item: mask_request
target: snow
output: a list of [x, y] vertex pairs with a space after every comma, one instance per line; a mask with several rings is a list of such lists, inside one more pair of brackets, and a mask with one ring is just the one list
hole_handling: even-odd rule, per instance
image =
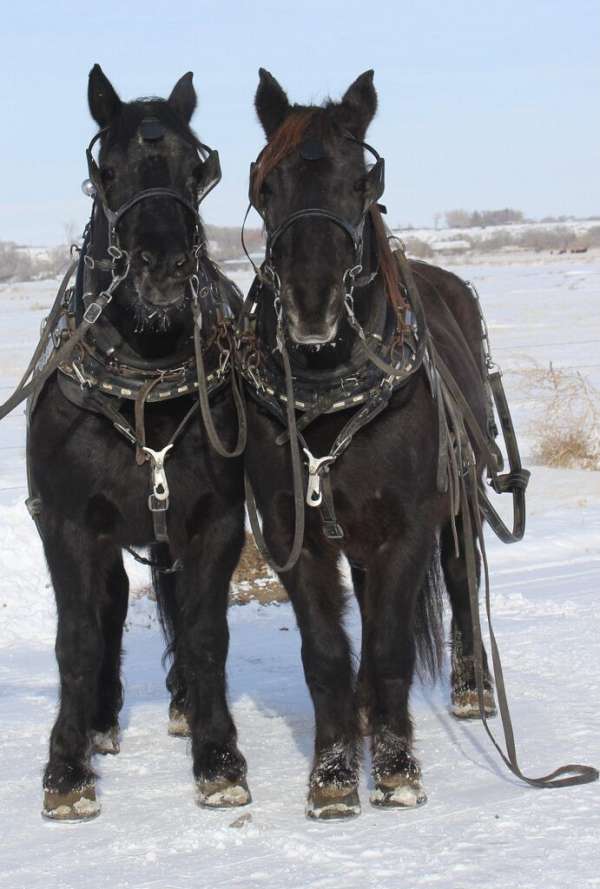
[[[440, 887], [444, 889], [556, 889], [600, 886], [600, 784], [547, 792], [522, 785], [507, 772], [478, 723], [460, 723], [449, 716], [448, 674], [434, 687], [415, 685], [412, 707], [428, 805], [410, 810], [381, 810], [369, 805], [368, 755], [360, 788], [362, 815], [344, 822], [313, 823], [304, 814], [313, 735], [312, 708], [302, 674], [299, 636], [289, 604], [232, 606], [229, 692], [241, 747], [248, 760], [252, 805], [240, 810], [208, 810], [197, 807], [187, 741], [167, 736], [168, 701], [160, 659], [163, 647], [153, 604], [144, 593], [149, 581], [145, 568], [127, 560], [133, 587], [125, 644], [121, 753], [96, 759], [101, 817], [75, 826], [41, 820], [41, 776], [57, 702], [57, 676], [53, 652], [54, 606], [37, 534], [25, 509], [24, 418], [19, 409], [0, 424], [0, 691], [3, 719], [0, 764], [0, 810], [3, 814], [0, 856], [0, 887], [15, 889], [134, 887], [138, 889], [231, 888], [338, 889]], [[488, 534], [495, 630], [501, 648], [522, 768], [538, 776], [569, 761], [600, 765], [600, 639], [597, 602], [600, 583], [600, 473], [531, 467], [529, 435], [521, 434], [524, 463], [534, 470], [530, 487], [528, 531], [523, 543], [506, 548]], [[518, 428], [525, 431], [533, 409], [514, 370], [533, 361], [580, 368], [599, 385], [600, 259], [580, 256], [507, 266], [495, 264], [453, 268], [477, 284], [489, 322], [492, 350], [501, 364]], [[1, 398], [6, 397], [34, 347], [40, 322], [57, 286], [53, 281], [6, 286], [0, 290], [0, 364], [3, 374]], [[359, 639], [359, 618], [354, 607], [347, 617], [355, 648]], [[490, 724], [500, 734], [498, 718]]]

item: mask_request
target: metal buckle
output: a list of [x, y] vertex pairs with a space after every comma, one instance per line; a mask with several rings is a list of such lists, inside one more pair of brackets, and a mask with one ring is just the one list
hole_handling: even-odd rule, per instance
[[162, 501], [155, 498], [154, 494], [150, 494], [148, 497], [148, 506], [149, 510], [153, 513], [160, 512], [166, 512], [169, 507], [169, 499], [163, 500]]
[[95, 323], [101, 315], [103, 310], [103, 306], [96, 302], [92, 302], [87, 308], [83, 316], [83, 320], [91, 325]]

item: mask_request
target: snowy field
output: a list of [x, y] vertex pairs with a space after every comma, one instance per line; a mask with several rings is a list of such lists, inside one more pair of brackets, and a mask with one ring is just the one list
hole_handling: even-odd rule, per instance
[[[236, 606], [231, 608], [230, 694], [242, 749], [247, 757], [254, 805], [238, 812], [201, 810], [195, 806], [188, 744], [166, 736], [167, 698], [160, 661], [162, 643], [152, 603], [140, 593], [149, 579], [140, 567], [131, 565], [132, 599], [125, 642], [123, 734], [120, 756], [98, 759], [98, 791], [103, 810], [98, 820], [78, 825], [52, 824], [41, 820], [41, 776], [57, 700], [57, 677], [53, 652], [54, 608], [39, 541], [25, 509], [24, 418], [19, 409], [0, 425], [0, 695], [3, 704], [0, 767], [0, 886], [9, 889], [105, 889], [193, 889], [228, 887], [283, 889], [338, 889], [439, 887], [449, 889], [558, 889], [600, 886], [600, 784], [554, 791], [529, 789], [506, 771], [478, 724], [459, 724], [448, 715], [448, 675], [435, 687], [415, 687], [412, 706], [429, 803], [418, 811], [380, 811], [368, 805], [368, 781], [362, 779], [362, 817], [347, 823], [315, 824], [304, 819], [304, 800], [314, 732], [312, 712], [301, 669], [298, 634], [290, 606]], [[532, 468], [527, 538], [512, 548], [489, 539], [495, 626], [503, 657], [522, 768], [535, 776], [567, 762], [600, 763], [600, 473], [543, 469], [528, 462], [531, 443], [525, 432], [533, 407], [512, 370], [532, 362], [577, 368], [600, 385], [600, 257], [587, 254], [507, 266], [452, 267], [477, 284], [489, 323], [495, 358], [505, 368], [508, 393], [521, 437], [525, 464]], [[0, 287], [0, 363], [3, 401], [26, 364], [56, 286], [52, 281]], [[347, 621], [356, 646], [360, 635], [355, 610]], [[232, 824], [246, 811], [252, 816], [239, 828]]]

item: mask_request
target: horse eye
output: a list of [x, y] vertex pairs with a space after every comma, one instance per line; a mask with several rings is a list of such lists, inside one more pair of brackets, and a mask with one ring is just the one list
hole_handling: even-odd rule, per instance
[[363, 192], [365, 188], [365, 178], [366, 177], [362, 176], [357, 180], [355, 181], [354, 186], [354, 190], [357, 192]]
[[115, 177], [115, 170], [111, 167], [103, 167], [101, 170], [101, 175], [104, 182], [111, 182]]

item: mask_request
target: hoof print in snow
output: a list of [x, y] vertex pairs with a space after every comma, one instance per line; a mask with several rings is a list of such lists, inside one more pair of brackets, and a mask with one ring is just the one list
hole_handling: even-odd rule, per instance
[[360, 814], [361, 808], [358, 793], [356, 787], [342, 787], [335, 785], [325, 785], [323, 786], [315, 786], [310, 789], [307, 801], [306, 810], [307, 817], [314, 820], [338, 820], [356, 817]]
[[373, 806], [384, 808], [399, 808], [410, 809], [421, 807], [427, 802], [427, 797], [419, 778], [413, 775], [393, 775], [380, 780], [376, 785], [370, 796], [370, 801]]
[[91, 785], [66, 793], [60, 793], [46, 790], [44, 794], [44, 804], [42, 812], [43, 817], [53, 821], [72, 822], [79, 822], [91, 820], [99, 815], [101, 810], [100, 804], [96, 799], [95, 787]]
[[119, 726], [114, 726], [105, 732], [94, 732], [92, 736], [92, 752], [101, 755], [117, 755], [120, 751]]
[[184, 712], [174, 706], [170, 706], [169, 713], [168, 734], [174, 737], [187, 738], [191, 737], [191, 732], [187, 717]]
[[197, 797], [198, 805], [204, 808], [229, 808], [245, 806], [252, 801], [251, 794], [244, 778], [232, 782], [226, 779], [216, 779], [212, 781], [197, 780]]
[[[481, 719], [477, 690], [470, 689], [464, 689], [458, 692], [453, 692], [452, 697], [450, 711], [455, 718], [463, 720]], [[495, 716], [497, 711], [495, 701], [494, 694], [491, 689], [484, 689], [484, 707], [486, 718], [490, 718]]]

